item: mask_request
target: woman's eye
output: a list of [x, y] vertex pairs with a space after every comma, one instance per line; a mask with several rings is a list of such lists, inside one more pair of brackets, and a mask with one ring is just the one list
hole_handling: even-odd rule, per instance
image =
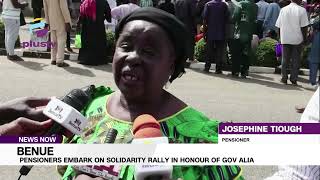
[[151, 48], [145, 48], [141, 51], [144, 53], [151, 56], [155, 55], [155, 51]]
[[120, 47], [125, 50], [129, 50], [130, 49], [130, 45], [127, 43], [122, 43], [121, 42]]

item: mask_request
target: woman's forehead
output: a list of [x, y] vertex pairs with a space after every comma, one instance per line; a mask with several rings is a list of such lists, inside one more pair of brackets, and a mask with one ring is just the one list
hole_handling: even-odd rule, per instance
[[158, 25], [154, 23], [142, 20], [136, 20], [128, 22], [126, 25], [125, 25], [121, 34], [124, 34], [129, 35], [133, 33], [155, 33], [159, 36], [160, 35], [166, 35], [165, 31]]

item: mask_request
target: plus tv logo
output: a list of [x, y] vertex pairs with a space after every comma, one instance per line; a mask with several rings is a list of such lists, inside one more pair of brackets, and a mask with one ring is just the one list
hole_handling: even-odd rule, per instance
[[[32, 21], [34, 23], [29, 25], [29, 31], [32, 36], [34, 32], [36, 36], [39, 39], [47, 37], [49, 31], [46, 27], [45, 29], [45, 23], [43, 22], [43, 18], [37, 18]], [[54, 48], [56, 44], [54, 42], [46, 41], [35, 41], [29, 40], [31, 41], [25, 41], [21, 43], [22, 48], [43, 47], [52, 48]]]

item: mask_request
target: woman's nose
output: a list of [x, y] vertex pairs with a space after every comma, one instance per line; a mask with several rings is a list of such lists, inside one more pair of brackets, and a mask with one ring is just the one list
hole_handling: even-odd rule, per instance
[[129, 54], [126, 58], [125, 60], [126, 62], [132, 64], [130, 65], [134, 65], [141, 64], [142, 60], [141, 62], [141, 58], [138, 52], [136, 51], [131, 51], [133, 52], [129, 52]]

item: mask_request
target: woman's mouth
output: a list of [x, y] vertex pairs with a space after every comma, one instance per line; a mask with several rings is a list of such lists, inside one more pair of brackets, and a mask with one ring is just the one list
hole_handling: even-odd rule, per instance
[[122, 72], [121, 78], [124, 83], [128, 85], [136, 85], [141, 83], [141, 79], [137, 72], [131, 71], [124, 71], [126, 72]]
[[130, 81], [128, 80], [133, 81], [137, 81], [138, 80], [137, 76], [128, 74], [124, 74], [123, 77], [124, 79]]

